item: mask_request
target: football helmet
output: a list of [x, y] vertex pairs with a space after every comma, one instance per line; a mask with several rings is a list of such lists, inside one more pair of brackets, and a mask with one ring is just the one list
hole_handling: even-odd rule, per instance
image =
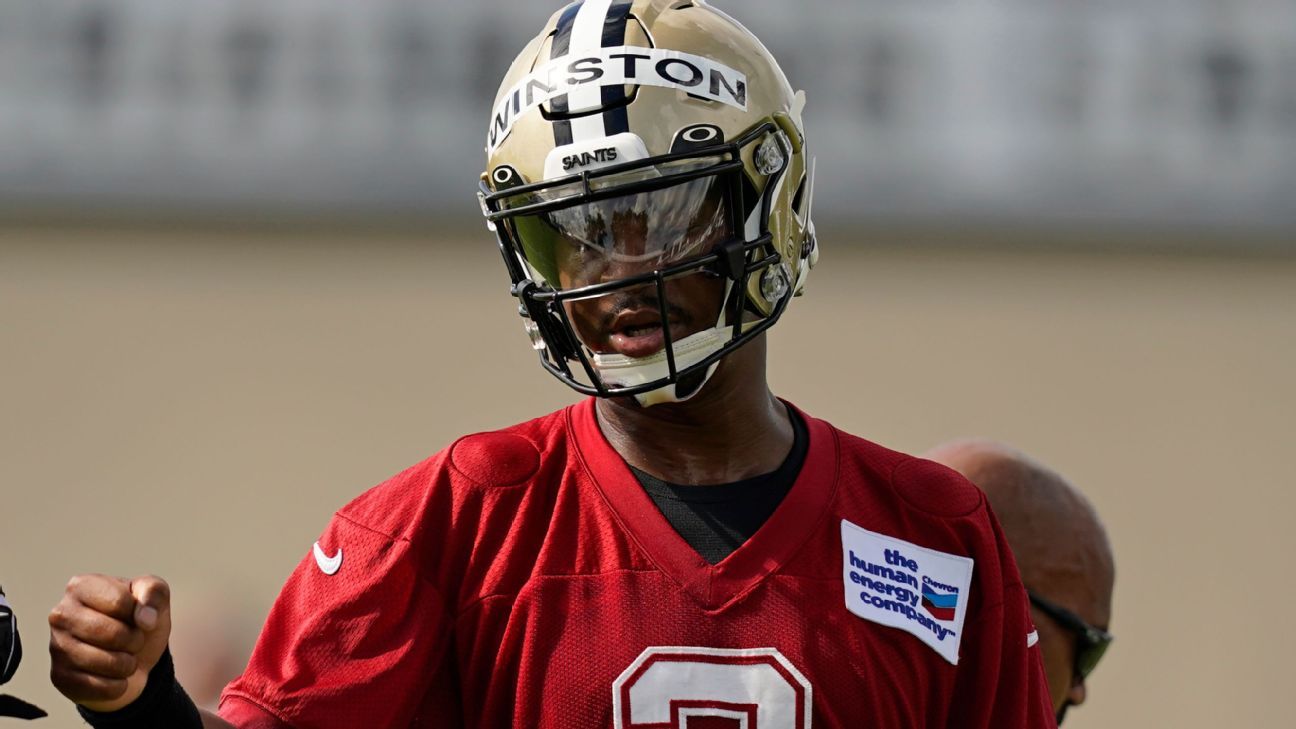
[[578, 391], [601, 396], [635, 396], [642, 405], [682, 401], [698, 392], [724, 356], [770, 327], [801, 290], [818, 254], [810, 213], [813, 183], [801, 118], [805, 94], [793, 90], [768, 50], [738, 22], [700, 0], [583, 0], [560, 9], [514, 61], [495, 98], [486, 149], [487, 163], [478, 197], [489, 228], [495, 231], [527, 331], [545, 369]]

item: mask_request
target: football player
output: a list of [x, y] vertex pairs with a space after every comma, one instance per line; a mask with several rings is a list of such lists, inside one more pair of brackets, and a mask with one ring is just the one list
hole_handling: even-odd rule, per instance
[[1011, 446], [983, 439], [961, 439], [938, 445], [923, 455], [959, 471], [984, 491], [1000, 520], [1028, 589], [1052, 701], [1060, 726], [1069, 708], [1084, 703], [1088, 694], [1086, 681], [1114, 638], [1109, 632], [1115, 573], [1113, 552], [1104, 525], [1090, 501], [1064, 477]]
[[[491, 116], [479, 200], [496, 234], [524, 326], [544, 368], [590, 399], [510, 429], [467, 436], [342, 508], [289, 579], [268, 618], [245, 673], [225, 690], [218, 716], [203, 715], [207, 727], [694, 727], [1050, 727], [1054, 724], [1026, 600], [1013, 560], [980, 491], [951, 470], [853, 437], [775, 397], [766, 385], [766, 334], [804, 284], [819, 252], [810, 220], [812, 180], [801, 116], [803, 104], [765, 48], [737, 22], [700, 0], [584, 0], [561, 9], [519, 55], [501, 86]], [[54, 680], [95, 725], [114, 726], [126, 713], [145, 726], [197, 726], [174, 678], [166, 645], [168, 589], [161, 580], [75, 579], [53, 616]]]

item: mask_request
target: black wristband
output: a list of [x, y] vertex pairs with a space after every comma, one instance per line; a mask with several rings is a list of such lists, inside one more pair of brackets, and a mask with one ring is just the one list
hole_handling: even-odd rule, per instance
[[136, 700], [121, 709], [111, 712], [97, 712], [78, 705], [78, 711], [84, 720], [97, 729], [202, 729], [201, 717], [195, 705], [176, 679], [173, 660], [168, 647], [156, 665], [151, 669], [144, 690]]

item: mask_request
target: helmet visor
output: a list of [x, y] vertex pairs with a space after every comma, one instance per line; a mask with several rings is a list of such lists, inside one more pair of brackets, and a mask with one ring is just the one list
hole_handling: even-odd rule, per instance
[[568, 290], [649, 273], [703, 254], [733, 235], [732, 215], [727, 199], [728, 181], [714, 174], [670, 186], [571, 206], [534, 215], [521, 215], [511, 218], [522, 255], [536, 280], [557, 290]]

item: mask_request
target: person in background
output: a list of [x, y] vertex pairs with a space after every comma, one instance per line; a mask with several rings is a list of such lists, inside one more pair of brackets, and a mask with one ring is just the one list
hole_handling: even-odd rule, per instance
[[940, 444], [923, 456], [957, 470], [984, 491], [1004, 531], [1029, 594], [1053, 704], [1060, 725], [1069, 707], [1083, 703], [1087, 696], [1086, 681], [1114, 637], [1108, 632], [1115, 573], [1113, 552], [1104, 525], [1090, 501], [1062, 476], [1009, 445], [981, 439], [962, 439]]

